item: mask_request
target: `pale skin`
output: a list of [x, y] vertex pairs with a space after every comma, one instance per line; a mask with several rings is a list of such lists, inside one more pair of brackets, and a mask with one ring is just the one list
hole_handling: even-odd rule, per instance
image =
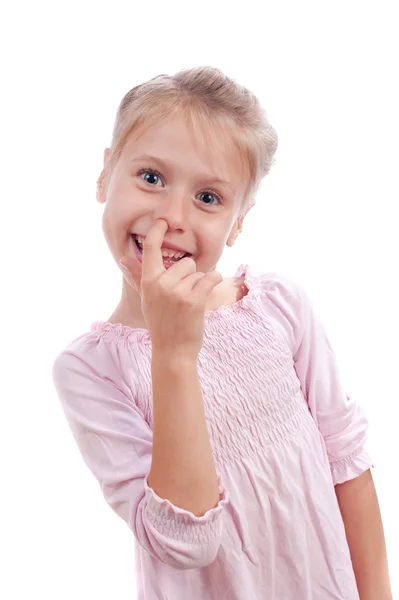
[[376, 491], [370, 470], [368, 470], [360, 476], [341, 484], [336, 485], [335, 489], [344, 524], [359, 593], [360, 600], [393, 600], [390, 583], [383, 525]]
[[[127, 269], [121, 268], [124, 275], [121, 301], [109, 321], [149, 329], [152, 341], [152, 371], [154, 416], [152, 461], [148, 482], [160, 497], [169, 499], [173, 504], [200, 516], [219, 503], [216, 470], [209, 438], [197, 368], [197, 356], [202, 344], [205, 310], [214, 310], [222, 304], [232, 304], [243, 295], [242, 281], [222, 278], [215, 267], [225, 245], [232, 246], [241, 231], [245, 214], [240, 214], [239, 206], [245, 190], [245, 176], [231, 157], [227, 160], [218, 159], [217, 150], [209, 161], [209, 148], [201, 148], [192, 140], [183, 120], [179, 119], [150, 130], [137, 141], [128, 142], [118, 163], [111, 173], [106, 170], [110, 150], [105, 151], [104, 170], [99, 179], [98, 201], [106, 203], [102, 227], [117, 265], [123, 256]], [[391, 600], [384, 536], [377, 496], [371, 475], [368, 471], [355, 479], [336, 486], [336, 493], [344, 523], [361, 600]], [[154, 189], [138, 175], [138, 168], [148, 166], [146, 162], [139, 163], [139, 156], [156, 153], [167, 165], [162, 184]], [[198, 193], [210, 179], [208, 175], [211, 171], [230, 184], [216, 190], [223, 198], [223, 205], [205, 206], [199, 202]], [[164, 240], [176, 243], [191, 253], [193, 258], [184, 258], [166, 270], [161, 256], [161, 245]], [[130, 231], [146, 235], [141, 264], [131, 253]], [[137, 170], [130, 168], [131, 161], [136, 161]], [[221, 146], [219, 156], [226, 155]]]

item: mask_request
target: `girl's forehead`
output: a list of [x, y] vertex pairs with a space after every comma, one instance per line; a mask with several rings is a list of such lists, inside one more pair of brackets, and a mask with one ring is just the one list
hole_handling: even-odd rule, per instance
[[182, 161], [186, 166], [190, 163], [201, 164], [208, 171], [217, 172], [219, 176], [222, 171], [225, 177], [242, 179], [248, 176], [238, 149], [234, 145], [233, 135], [210, 128], [206, 129], [202, 126], [190, 126], [186, 119], [180, 116], [156, 123], [147, 123], [138, 130], [132, 131], [127, 140], [123, 153], [128, 160], [141, 155], [152, 156], [177, 167]]

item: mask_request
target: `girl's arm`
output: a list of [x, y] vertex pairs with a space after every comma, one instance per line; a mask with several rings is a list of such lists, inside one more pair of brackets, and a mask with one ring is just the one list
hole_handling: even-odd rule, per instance
[[370, 470], [366, 470], [362, 475], [335, 486], [335, 489], [343, 520], [360, 598], [360, 600], [392, 600], [392, 595], [389, 578], [388, 565], [383, 527], [379, 505], [375, 487]]
[[[56, 389], [69, 425], [85, 463], [98, 482], [105, 500], [118, 516], [124, 520], [140, 545], [150, 556], [180, 571], [207, 566], [214, 561], [220, 546], [222, 512], [228, 501], [227, 492], [220, 477], [220, 490], [223, 496], [218, 505], [203, 519], [198, 519], [156, 495], [147, 482], [153, 453], [153, 433], [143, 413], [143, 397], [139, 391], [150, 383], [148, 375], [140, 372], [142, 363], [134, 353], [141, 353], [139, 346], [110, 343], [107, 330], [101, 324], [96, 330], [80, 337], [58, 356], [53, 367], [53, 376]], [[182, 475], [186, 477], [188, 487], [197, 474], [201, 485], [205, 488], [205, 465], [199, 459], [195, 474], [185, 472], [185, 467], [199, 457], [202, 428], [200, 423], [201, 407], [197, 393], [189, 397], [178, 394], [182, 379], [172, 382], [168, 378], [171, 396], [162, 393], [156, 397], [160, 404], [160, 411], [155, 404], [155, 423], [165, 410], [165, 430], [157, 429], [157, 452], [162, 452], [161, 444], [172, 434], [171, 427], [181, 427], [183, 416], [178, 414], [179, 409], [185, 412], [187, 431], [179, 431], [177, 437], [181, 447], [191, 434], [191, 453], [180, 457]], [[167, 494], [199, 512], [217, 502], [218, 492], [212, 488], [207, 497], [203, 488], [197, 498], [183, 497], [181, 490], [184, 482], [179, 480], [173, 489], [165, 473], [159, 477], [154, 470], [154, 484]], [[184, 370], [180, 364], [188, 395], [194, 376], [194, 367]], [[177, 448], [175, 439], [172, 446], [165, 448], [167, 458], [176, 458]], [[177, 466], [165, 464], [172, 477], [176, 478]], [[125, 372], [122, 368], [125, 364], [137, 366]], [[198, 431], [194, 430], [193, 420], [198, 416]], [[208, 462], [205, 439], [204, 461]], [[165, 373], [168, 368], [165, 364], [160, 374]]]
[[153, 399], [154, 413], [152, 462], [147, 484], [162, 498], [167, 499], [176, 506], [191, 512], [196, 516], [202, 516], [209, 510], [216, 507], [219, 501], [218, 481], [209, 437], [196, 361], [172, 358], [154, 351], [152, 361]]

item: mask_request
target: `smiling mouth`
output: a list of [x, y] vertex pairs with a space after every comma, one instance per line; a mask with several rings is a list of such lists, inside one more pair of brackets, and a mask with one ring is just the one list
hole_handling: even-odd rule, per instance
[[[192, 254], [172, 250], [168, 250], [164, 249], [166, 250], [161, 250], [162, 255], [165, 261], [172, 262], [177, 262], [183, 258], [192, 256]], [[137, 235], [131, 234], [135, 244], [142, 255], [143, 251], [143, 247], [141, 243], [137, 240]]]

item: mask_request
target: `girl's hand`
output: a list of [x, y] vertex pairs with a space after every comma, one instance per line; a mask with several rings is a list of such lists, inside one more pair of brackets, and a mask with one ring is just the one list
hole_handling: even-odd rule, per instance
[[165, 220], [157, 219], [148, 234], [143, 244], [142, 271], [141, 282], [138, 275], [129, 266], [134, 259], [124, 256], [120, 263], [127, 268], [141, 296], [142, 312], [151, 336], [153, 350], [171, 358], [178, 356], [185, 359], [196, 359], [203, 344], [205, 304], [212, 290], [224, 279], [217, 271], [211, 271], [207, 273], [197, 272], [195, 261], [189, 257], [183, 258], [167, 269], [164, 267], [161, 248], [168, 226]]

